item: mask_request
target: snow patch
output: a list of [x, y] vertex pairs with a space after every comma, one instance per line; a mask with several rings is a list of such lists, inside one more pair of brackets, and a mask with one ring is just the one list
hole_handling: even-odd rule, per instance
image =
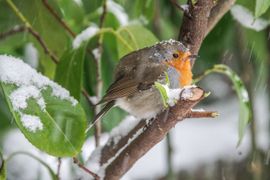
[[101, 151], [103, 147], [104, 146], [100, 146], [96, 148], [92, 153], [88, 161], [87, 162], [87, 166], [90, 170], [91, 169], [92, 172], [97, 173], [98, 173], [98, 172], [100, 168], [100, 163]]
[[239, 22], [244, 27], [252, 29], [256, 31], [260, 31], [266, 28], [270, 23], [270, 21], [268, 21], [264, 19], [260, 18], [256, 18], [254, 17], [252, 12], [246, 8], [240, 5], [234, 5], [231, 9], [231, 11], [230, 11], [235, 20]]
[[101, 58], [101, 54], [99, 48], [96, 48], [92, 50], [92, 52], [96, 60], [100, 60]]
[[[111, 157], [105, 164], [101, 166], [97, 174], [98, 174], [101, 179], [103, 179], [105, 174], [105, 169], [120, 155], [126, 148], [127, 147], [140, 135], [144, 132], [144, 127], [138, 130], [137, 131], [131, 138], [129, 138], [128, 142], [120, 149], [119, 149], [115, 155], [116, 156]], [[125, 155], [128, 156], [128, 154]]]
[[202, 108], [198, 109], [192, 109], [191, 108], [192, 112], [204, 112], [206, 111]]
[[110, 137], [111, 137], [109, 141], [111, 141], [114, 143], [112, 144], [117, 144], [122, 137], [127, 135], [127, 134], [141, 121], [137, 119], [133, 116], [129, 115], [123, 119], [119, 125], [112, 129], [112, 131], [110, 133]]
[[[107, 8], [108, 12], [111, 12], [118, 20], [121, 25], [122, 26], [127, 25], [129, 20], [128, 21], [128, 16], [123, 7], [117, 3], [112, 0], [108, 0], [110, 1], [107, 1]], [[102, 9], [99, 9], [100, 13], [102, 12]]]
[[84, 30], [79, 34], [77, 35], [73, 41], [73, 49], [76, 49], [80, 47], [83, 42], [87, 41], [91, 38], [97, 33], [99, 29], [96, 24], [91, 24], [89, 27]]
[[22, 123], [28, 130], [32, 132], [36, 132], [36, 130], [42, 130], [43, 126], [39, 118], [35, 116], [25, 114], [20, 110], [22, 110], [28, 107], [27, 100], [31, 98], [35, 99], [41, 110], [46, 110], [46, 104], [41, 92], [49, 87], [52, 90], [51, 95], [59, 98], [62, 100], [66, 100], [70, 102], [74, 107], [78, 102], [74, 98], [70, 96], [70, 94], [67, 90], [62, 87], [36, 71], [36, 70], [32, 68], [20, 59], [10, 56], [4, 55], [0, 55], [0, 81], [3, 83], [16, 85], [18, 87], [10, 94], [9, 98], [14, 109], [16, 111], [21, 115], [21, 119]]
[[34, 133], [38, 130], [42, 130], [43, 129], [43, 125], [39, 117], [31, 115], [23, 114], [21, 116], [21, 121], [24, 127], [28, 129], [29, 131]]
[[169, 88], [169, 84], [163, 85], [165, 84], [161, 84], [164, 88], [166, 91], [167, 96], [168, 98], [166, 103], [170, 106], [171, 106], [171, 107], [175, 105], [180, 98], [180, 94], [182, 99], [188, 99], [192, 97], [193, 95], [192, 91], [191, 90], [191, 89], [197, 87], [194, 85], [186, 86], [182, 88], [174, 89]]
[[42, 110], [44, 111], [45, 109], [45, 102], [42, 96], [41, 95], [40, 91], [34, 86], [22, 86], [12, 92], [9, 98], [10, 98], [12, 105], [15, 111], [20, 111], [20, 109], [24, 109], [27, 108], [27, 100], [30, 98], [34, 98], [37, 102], [41, 109]]
[[38, 66], [39, 62], [39, 58], [38, 51], [34, 46], [32, 43], [28, 43], [28, 45], [27, 43], [24, 49], [24, 58], [25, 62], [31, 66], [32, 68], [36, 69]]

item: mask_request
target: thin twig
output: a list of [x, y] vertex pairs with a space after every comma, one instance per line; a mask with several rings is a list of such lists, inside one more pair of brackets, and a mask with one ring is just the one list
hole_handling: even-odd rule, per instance
[[178, 4], [176, 0], [170, 0], [170, 2], [180, 10], [180, 11], [185, 12], [185, 9], [181, 6]]
[[90, 96], [84, 88], [82, 89], [82, 93], [85, 97], [90, 107], [94, 108], [95, 107], [95, 103], [90, 100]]
[[76, 36], [76, 35], [71, 29], [60, 17], [57, 13], [50, 5], [47, 0], [42, 0], [42, 1], [44, 5], [48, 10], [55, 18], [63, 27], [74, 39]]
[[47, 46], [44, 41], [39, 34], [39, 33], [30, 27], [27, 28], [27, 29], [35, 38], [40, 44], [43, 48], [46, 54], [48, 54], [55, 63], [56, 64], [58, 64], [59, 61], [57, 57], [51, 52]]
[[60, 180], [60, 174], [62, 161], [60, 157], [59, 156], [58, 161], [57, 172], [57, 176], [58, 180]]
[[167, 170], [166, 179], [170, 180], [175, 179], [175, 175], [173, 169], [173, 148], [171, 136], [170, 132], [169, 132], [166, 137], [166, 154], [167, 166]]
[[52, 60], [56, 63], [58, 63], [58, 59], [49, 49], [46, 44], [37, 31], [34, 30], [34, 29], [28, 21], [24, 16], [19, 10], [14, 3], [10, 0], [6, 0], [8, 4], [10, 7], [19, 18], [24, 24], [26, 29], [31, 33], [40, 44], [43, 48], [46, 54], [48, 54]]
[[[102, 95], [103, 83], [102, 79], [101, 64], [102, 57], [103, 47], [102, 48], [103, 35], [100, 35], [97, 46], [97, 54], [99, 54], [93, 57], [95, 57], [96, 65], [96, 97], [99, 99], [101, 99]], [[97, 148], [100, 144], [100, 137], [102, 129], [101, 125], [101, 121], [99, 121], [94, 124], [95, 129], [95, 135], [94, 133], [95, 139], [95, 144]], [[100, 17], [100, 22], [99, 27], [101, 30], [104, 24], [105, 18], [107, 11], [107, 1], [105, 0], [103, 2], [103, 11]], [[96, 105], [95, 108], [95, 116], [99, 113], [101, 109], [101, 105]]]
[[73, 160], [74, 164], [77, 164], [79, 168], [80, 168], [85, 171], [85, 172], [89, 174], [95, 178], [95, 180], [99, 180], [100, 178], [97, 174], [91, 171], [82, 164], [77, 158], [73, 157]]
[[207, 35], [215, 26], [219, 21], [230, 9], [234, 4], [236, 0], [218, 0], [216, 5], [215, 5], [211, 11], [210, 16], [208, 22], [208, 28], [206, 34]]
[[218, 114], [220, 113], [213, 111], [191, 111], [184, 117], [187, 118], [214, 118], [220, 115]]
[[191, 14], [190, 14], [188, 9], [186, 9], [182, 6], [178, 4], [176, 0], [170, 0], [173, 5], [177, 7], [177, 9], [178, 9], [183, 12], [190, 18], [192, 18]]
[[2, 40], [8, 37], [16, 34], [21, 32], [25, 32], [26, 31], [26, 27], [23, 25], [19, 26], [16, 26], [9, 30], [5, 32], [0, 32], [0, 40]]

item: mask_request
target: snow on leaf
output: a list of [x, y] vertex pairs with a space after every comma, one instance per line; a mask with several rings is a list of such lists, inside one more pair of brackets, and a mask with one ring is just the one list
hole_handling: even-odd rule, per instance
[[123, 26], [128, 24], [128, 16], [125, 11], [123, 7], [117, 3], [112, 0], [108, 0], [110, 1], [107, 1], [107, 4], [108, 12], [111, 12], [118, 20], [122, 27]]
[[31, 66], [32, 68], [37, 69], [39, 62], [39, 56], [38, 51], [34, 46], [32, 43], [29, 43], [25, 45], [24, 52], [24, 58], [25, 62]]
[[13, 57], [4, 55], [0, 55], [0, 81], [7, 84], [13, 84], [18, 87], [8, 96], [15, 111], [16, 111], [20, 114], [22, 123], [23, 126], [31, 132], [36, 132], [36, 130], [43, 130], [43, 125], [39, 117], [26, 114], [21, 111], [28, 107], [27, 101], [31, 98], [35, 100], [39, 106], [42, 111], [45, 111], [46, 105], [41, 93], [42, 90], [48, 87], [52, 87], [52, 94], [62, 99], [70, 100], [71, 103], [75, 105], [77, 101], [68, 95], [70, 94], [64, 89], [55, 83], [51, 81], [47, 78], [38, 73], [28, 65], [21, 60]]
[[23, 114], [21, 116], [21, 120], [24, 127], [25, 127], [30, 131], [35, 133], [37, 130], [41, 130], [43, 129], [43, 125], [39, 117], [31, 115]]
[[73, 49], [76, 49], [80, 47], [82, 43], [87, 41], [93, 37], [98, 32], [99, 28], [95, 24], [91, 24], [89, 27], [84, 30], [79, 34], [77, 35], [73, 41]]
[[59, 156], [74, 156], [79, 152], [84, 140], [84, 131], [86, 127], [86, 120], [84, 112], [78, 101], [71, 96], [69, 92], [61, 86], [39, 73], [21, 60], [12, 56], [0, 55], [0, 86], [11, 113], [16, 123], [27, 139], [38, 148], [52, 155]]
[[231, 9], [231, 11], [230, 11], [235, 20], [237, 21], [243, 26], [247, 28], [252, 29], [256, 31], [260, 31], [266, 28], [270, 23], [270, 21], [268, 21], [264, 19], [260, 18], [256, 18], [256, 20], [251, 11], [244, 7], [240, 5], [234, 5]]

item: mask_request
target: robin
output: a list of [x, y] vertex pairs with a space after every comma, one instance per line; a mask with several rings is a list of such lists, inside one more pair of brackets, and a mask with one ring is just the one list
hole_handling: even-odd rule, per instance
[[147, 47], [133, 52], [121, 58], [121, 59], [115, 70], [115, 79], [106, 92], [99, 104], [105, 103], [104, 108], [96, 115], [94, 123], [100, 118], [109, 110], [114, 106], [118, 106], [132, 115], [140, 119], [148, 119], [154, 117], [164, 109], [164, 105], [160, 93], [153, 84], [156, 82], [165, 83], [166, 79], [166, 73], [169, 80], [169, 87], [172, 89], [181, 88], [192, 83], [191, 60], [197, 56], [191, 54], [188, 48], [186, 48], [180, 41], [170, 40], [160, 42], [150, 47]]

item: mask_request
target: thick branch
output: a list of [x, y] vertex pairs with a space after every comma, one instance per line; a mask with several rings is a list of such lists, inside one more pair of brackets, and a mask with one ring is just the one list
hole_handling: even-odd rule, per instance
[[188, 17], [185, 12], [182, 25], [181, 27], [178, 39], [182, 42], [187, 46], [189, 47], [192, 54], [197, 54], [204, 38], [205, 37], [208, 26], [208, 20], [211, 10], [214, 5], [214, 4], [213, 0], [198, 0], [193, 6], [191, 1], [188, 2], [189, 8], [189, 14], [190, 14], [192, 18]]
[[[166, 116], [166, 112], [161, 113], [155, 120], [153, 120], [151, 124], [147, 126], [141, 134], [136, 138], [121, 152], [118, 155], [105, 169], [105, 179], [113, 180], [114, 179], [118, 179], [133, 166], [134, 163], [147, 152], [155, 145], [163, 139], [169, 131], [172, 128], [187, 115], [191, 108], [195, 106], [199, 101], [203, 99], [204, 95], [204, 91], [199, 88], [193, 88], [191, 89], [193, 96], [187, 100], [181, 100], [173, 107], [169, 109], [168, 115], [167, 119], [163, 117]], [[140, 129], [145, 127], [143, 123], [141, 123], [135, 127], [136, 130], [140, 124]], [[105, 155], [103, 150], [102, 156]]]

